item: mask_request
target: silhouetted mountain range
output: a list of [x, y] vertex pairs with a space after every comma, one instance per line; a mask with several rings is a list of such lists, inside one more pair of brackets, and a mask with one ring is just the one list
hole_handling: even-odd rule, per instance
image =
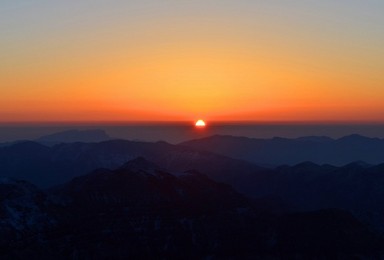
[[264, 208], [270, 202], [262, 200], [253, 201], [234, 191], [230, 186], [216, 182], [196, 171], [178, 172], [171, 172], [143, 158], [135, 158], [114, 170], [98, 169], [58, 187], [42, 192], [29, 183], [5, 179], [0, 180], [0, 257], [12, 259], [105, 259], [150, 258], [154, 259], [253, 258], [267, 258], [276, 259], [294, 257], [302, 259], [314, 258], [323, 259], [331, 257], [343, 259], [354, 257], [372, 258], [383, 256], [384, 244], [383, 240], [360, 221], [346, 211], [333, 209], [296, 213], [283, 212], [276, 214]]
[[[0, 174], [7, 177], [0, 180], [0, 253], [11, 258], [22, 258], [29, 254], [57, 257], [62, 254], [68, 257], [91, 258], [114, 252], [113, 257], [119, 258], [132, 257], [185, 257], [185, 252], [193, 258], [212, 256], [228, 256], [240, 257], [290, 255], [298, 254], [306, 258], [310, 255], [334, 256], [335, 252], [342, 257], [366, 255], [370, 252], [380, 253], [382, 240], [376, 234], [384, 235], [384, 164], [367, 163], [360, 158], [340, 166], [303, 161], [297, 164], [265, 168], [248, 161], [229, 157], [240, 151], [262, 150], [276, 153], [277, 158], [308, 158], [319, 151], [321, 157], [341, 161], [366, 153], [379, 162], [382, 140], [354, 135], [335, 140], [324, 137], [306, 137], [295, 139], [277, 138], [263, 141], [244, 138], [215, 136], [178, 145], [172, 145], [165, 142], [136, 142], [124, 140], [113, 140], [96, 143], [63, 143], [49, 146], [30, 141], [17, 142], [0, 148]], [[58, 186], [42, 191], [26, 181], [30, 181], [40, 187]], [[203, 147], [218, 150], [221, 154], [214, 153]], [[264, 142], [263, 149], [254, 143]], [[301, 157], [295, 155], [297, 149], [301, 151]], [[146, 248], [150, 248], [150, 254], [145, 256]], [[102, 240], [104, 245], [95, 247]], [[342, 150], [347, 154], [337, 155]], [[239, 243], [233, 243], [233, 236]], [[125, 241], [132, 246], [125, 246]]]
[[69, 130], [61, 132], [55, 133], [38, 138], [36, 141], [43, 144], [49, 145], [53, 145], [61, 143], [85, 142], [100, 142], [109, 140], [110, 138], [106, 133], [105, 131], [99, 129], [95, 129], [93, 130]]
[[253, 173], [254, 171], [264, 169], [253, 164], [243, 161], [207, 152], [203, 152], [182, 146], [173, 145], [163, 142], [152, 143], [146, 142], [137, 142], [122, 140], [114, 140], [98, 143], [75, 143], [61, 144], [50, 147], [31, 141], [17, 143], [13, 145], [5, 147], [0, 147], [0, 167], [2, 171], [2, 175], [18, 179], [25, 179], [37, 185], [45, 187], [65, 182], [76, 176], [82, 175], [96, 168], [108, 168], [113, 169], [119, 166], [125, 162], [138, 156], [143, 156], [163, 167], [176, 171], [183, 171], [191, 169], [201, 170], [208, 175], [217, 180], [234, 183], [241, 176]]
[[181, 144], [195, 149], [213, 152], [234, 158], [245, 160], [262, 165], [271, 165], [276, 166], [284, 164], [288, 164], [293, 165], [305, 161], [311, 161], [320, 164], [344, 165], [359, 160], [374, 164], [384, 163], [384, 140], [377, 138], [370, 138], [355, 134], [337, 139], [333, 139], [328, 137], [303, 137], [295, 139], [281, 138], [277, 137], [272, 139], [259, 139], [243, 137], [227, 136], [217, 135], [205, 138], [189, 141]]
[[274, 201], [280, 201], [288, 208], [295, 210], [314, 210], [330, 208], [338, 208], [348, 210], [367, 223], [378, 230], [384, 231], [384, 198], [384, 194], [381, 189], [384, 185], [384, 165], [370, 165], [360, 161], [340, 167], [333, 166], [328, 164], [318, 165], [311, 162], [306, 162], [291, 166], [280, 166], [274, 169], [263, 168], [251, 163], [208, 152], [200, 151], [185, 146], [173, 145], [164, 142], [150, 143], [115, 140], [98, 143], [78, 143], [62, 144], [49, 147], [33, 142], [18, 143], [11, 146], [0, 148], [0, 162], [1, 174], [12, 178], [26, 180], [43, 187], [59, 184], [98, 168], [116, 169], [126, 162], [138, 156], [142, 156], [154, 162], [161, 167], [176, 172], [182, 172], [193, 169], [203, 173], [214, 180], [228, 184], [244, 195], [254, 198], [270, 198]]

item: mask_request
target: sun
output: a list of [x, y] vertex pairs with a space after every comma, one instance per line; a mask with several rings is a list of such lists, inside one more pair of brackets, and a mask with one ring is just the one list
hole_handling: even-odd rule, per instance
[[206, 125], [206, 124], [203, 120], [199, 119], [200, 120], [196, 121], [195, 126], [201, 128], [205, 127]]

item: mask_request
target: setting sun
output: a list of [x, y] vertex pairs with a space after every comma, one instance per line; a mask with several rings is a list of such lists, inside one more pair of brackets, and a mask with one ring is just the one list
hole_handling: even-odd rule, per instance
[[196, 127], [205, 127], [206, 125], [204, 121], [200, 119], [201, 120], [198, 120], [195, 124]]

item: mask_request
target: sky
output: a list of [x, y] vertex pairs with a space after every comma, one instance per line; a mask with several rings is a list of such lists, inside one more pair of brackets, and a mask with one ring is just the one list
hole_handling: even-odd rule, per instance
[[106, 0], [1, 0], [0, 8], [0, 122], [115, 121], [133, 122], [142, 121], [188, 121], [202, 118], [208, 121], [305, 122], [309, 121], [346, 122], [384, 122], [384, 0], [266, 0], [132, 0], [128, 1]]

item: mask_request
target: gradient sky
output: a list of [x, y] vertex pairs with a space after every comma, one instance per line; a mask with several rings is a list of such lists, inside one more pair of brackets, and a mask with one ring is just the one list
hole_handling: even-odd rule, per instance
[[270, 0], [266, 1], [250, 0], [132, 0], [128, 1], [104, 0], [1, 0], [0, 8], [0, 122], [21, 121], [187, 121], [202, 118], [209, 120], [298, 121], [384, 121], [384, 0]]

